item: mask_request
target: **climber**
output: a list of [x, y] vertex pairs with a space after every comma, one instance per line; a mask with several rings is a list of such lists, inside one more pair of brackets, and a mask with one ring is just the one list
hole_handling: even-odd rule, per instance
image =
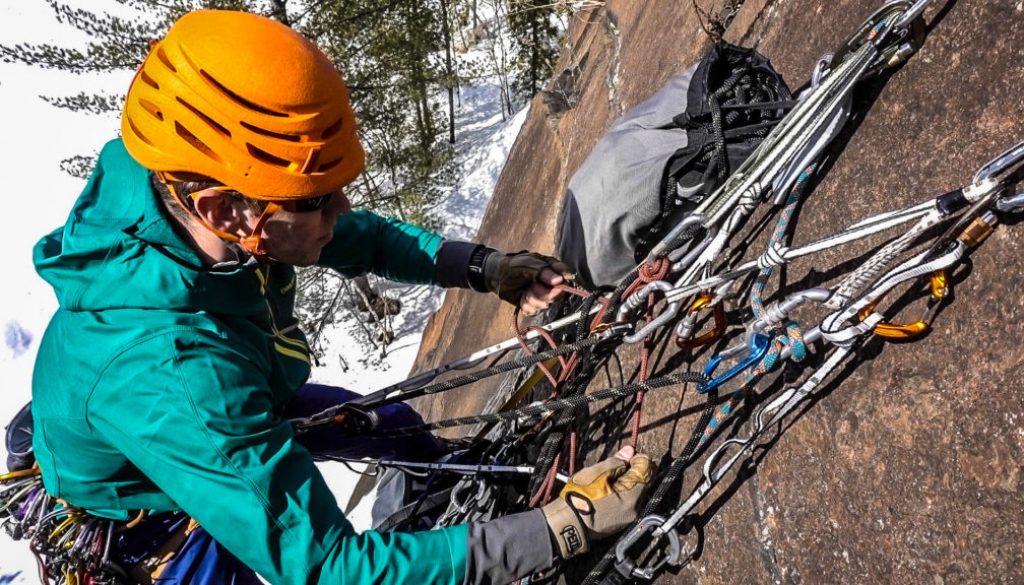
[[[106, 556], [126, 565], [133, 581], [257, 583], [256, 573], [273, 583], [501, 583], [520, 578], [586, 551], [591, 539], [616, 533], [636, 518], [639, 498], [653, 471], [649, 459], [628, 449], [577, 473], [568, 489], [578, 495], [535, 510], [489, 521], [418, 533], [354, 532], [315, 466], [311, 452], [431, 459], [444, 453], [444, 444], [432, 434], [410, 441], [353, 437], [331, 427], [296, 436], [288, 420], [355, 397], [348, 390], [305, 383], [310, 373], [309, 349], [294, 314], [295, 266], [326, 265], [349, 277], [371, 272], [396, 280], [492, 292], [532, 314], [556, 298], [567, 268], [557, 259], [529, 252], [505, 253], [477, 244], [447, 240], [429, 231], [366, 211], [352, 211], [342, 189], [363, 171], [364, 159], [344, 81], [327, 57], [312, 43], [277, 21], [241, 12], [199, 11], [185, 14], [150, 51], [127, 91], [120, 138], [107, 143], [66, 224], [43, 238], [33, 251], [37, 270], [55, 289], [60, 305], [40, 345], [33, 381], [34, 453], [48, 494], [97, 517], [126, 521], [147, 510], [141, 525], [121, 532]], [[401, 403], [379, 412], [383, 429], [421, 420]], [[147, 555], [132, 547], [132, 535], [147, 527], [168, 533]]]

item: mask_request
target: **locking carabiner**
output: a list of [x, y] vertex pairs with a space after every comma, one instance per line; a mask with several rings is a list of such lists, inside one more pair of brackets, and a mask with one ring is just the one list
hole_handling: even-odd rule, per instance
[[[712, 295], [702, 295], [692, 302], [686, 317], [680, 323], [676, 330], [676, 345], [681, 349], [693, 349], [718, 340], [726, 331], [726, 318], [724, 304], [720, 302], [714, 303]], [[697, 319], [697, 315], [702, 309], [713, 308], [713, 327], [697, 336], [691, 338]]]
[[771, 345], [771, 337], [760, 333], [754, 333], [749, 340], [749, 354], [737, 364], [719, 376], [713, 377], [714, 372], [725, 358], [721, 353], [712, 357], [704, 370], [704, 374], [712, 379], [696, 388], [698, 393], [706, 393], [721, 386], [761, 361], [768, 352]]

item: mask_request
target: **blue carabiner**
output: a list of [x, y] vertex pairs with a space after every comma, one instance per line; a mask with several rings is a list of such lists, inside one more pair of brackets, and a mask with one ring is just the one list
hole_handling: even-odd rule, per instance
[[756, 365], [768, 352], [771, 342], [771, 337], [757, 332], [749, 339], [749, 353], [747, 357], [719, 376], [711, 377], [723, 360], [722, 354], [715, 354], [704, 369], [704, 375], [711, 379], [698, 387], [697, 392], [703, 394], [719, 387], [746, 370]]

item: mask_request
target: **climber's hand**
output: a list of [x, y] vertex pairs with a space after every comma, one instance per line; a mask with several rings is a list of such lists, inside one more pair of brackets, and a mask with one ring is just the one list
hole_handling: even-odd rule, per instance
[[520, 307], [525, 314], [532, 315], [546, 308], [562, 292], [557, 286], [572, 278], [571, 268], [556, 258], [526, 251], [512, 253], [494, 252], [487, 257], [484, 266], [484, 279], [488, 290], [495, 293], [503, 300]]
[[542, 509], [557, 544], [561, 557], [565, 560], [588, 551], [590, 539], [600, 539], [614, 535], [632, 524], [638, 516], [641, 496], [654, 472], [653, 464], [647, 455], [635, 454], [633, 448], [627, 446], [610, 458], [577, 472], [563, 489], [558, 499], [548, 504]]

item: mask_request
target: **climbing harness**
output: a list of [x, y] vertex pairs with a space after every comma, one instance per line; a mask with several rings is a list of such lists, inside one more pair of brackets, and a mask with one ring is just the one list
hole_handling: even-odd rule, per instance
[[37, 561], [40, 579], [44, 584], [54, 582], [67, 585], [83, 583], [112, 584], [125, 582], [127, 574], [124, 569], [111, 558], [111, 544], [118, 529], [115, 522], [88, 515], [83, 510], [61, 505], [44, 490], [38, 466], [0, 475], [0, 522], [9, 536], [16, 540], [27, 539], [31, 550]]

